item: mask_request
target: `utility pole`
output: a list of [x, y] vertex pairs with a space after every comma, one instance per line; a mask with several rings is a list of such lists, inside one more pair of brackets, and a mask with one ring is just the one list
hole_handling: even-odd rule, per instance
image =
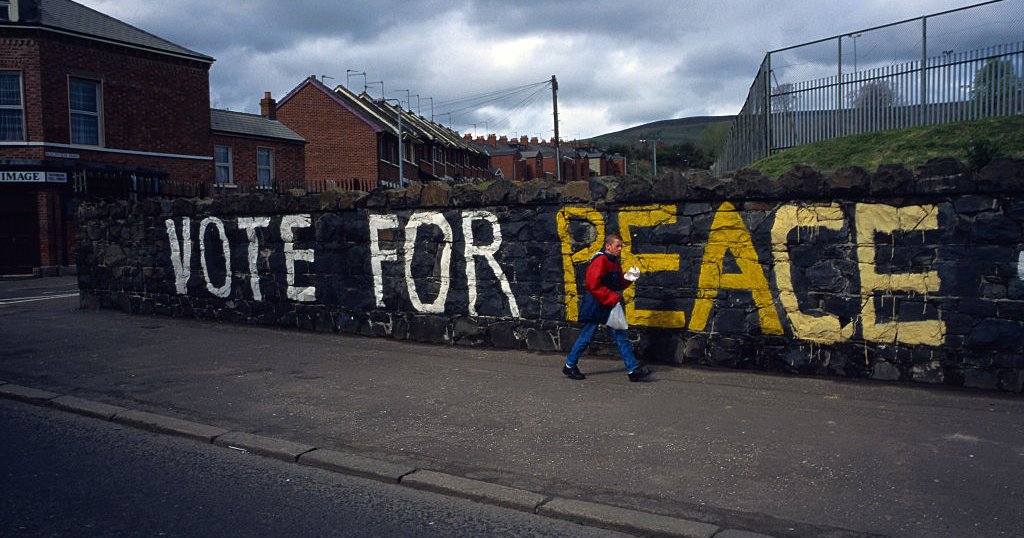
[[557, 101], [558, 83], [555, 75], [552, 75], [551, 79], [553, 102], [554, 134], [555, 155], [556, 159], [557, 179], [558, 183], [562, 181], [560, 150], [559, 125]]

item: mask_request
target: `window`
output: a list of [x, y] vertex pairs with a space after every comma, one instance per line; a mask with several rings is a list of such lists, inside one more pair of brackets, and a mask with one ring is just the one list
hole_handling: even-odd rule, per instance
[[270, 188], [275, 180], [274, 173], [274, 153], [272, 148], [257, 148], [257, 177], [259, 186], [265, 188]]
[[11, 9], [10, 0], [0, 0], [0, 21], [13, 21], [14, 17], [12, 16]]
[[0, 140], [25, 140], [24, 115], [20, 72], [0, 71]]
[[71, 123], [71, 144], [102, 145], [100, 114], [100, 83], [96, 81], [73, 78], [69, 80]]
[[215, 145], [215, 152], [216, 182], [220, 184], [229, 184], [234, 182], [232, 162], [232, 147], [228, 145]]

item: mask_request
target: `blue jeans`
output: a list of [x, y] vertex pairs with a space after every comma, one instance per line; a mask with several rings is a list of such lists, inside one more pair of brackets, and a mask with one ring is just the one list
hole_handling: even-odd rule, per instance
[[[589, 345], [594, 335], [599, 324], [595, 323], [586, 323], [569, 354], [566, 362], [566, 366], [573, 367], [577, 365], [580, 357]], [[608, 327], [608, 329], [614, 338], [619, 350], [628, 373], [639, 367], [639, 363], [634, 355], [631, 344], [628, 339], [627, 331], [619, 330]]]

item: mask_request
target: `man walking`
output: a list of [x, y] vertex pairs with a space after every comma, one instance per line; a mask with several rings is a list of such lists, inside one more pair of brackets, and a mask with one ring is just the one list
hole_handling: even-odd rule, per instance
[[[585, 376], [577, 367], [580, 357], [590, 343], [599, 324], [605, 324], [614, 306], [622, 300], [621, 292], [639, 277], [639, 270], [633, 267], [627, 275], [623, 274], [620, 258], [622, 238], [619, 234], [611, 233], [606, 235], [602, 250], [592, 257], [588, 266], [585, 279], [586, 289], [578, 318], [585, 324], [570, 353], [562, 370], [564, 375], [574, 380], [585, 380]], [[626, 331], [608, 327], [618, 347], [624, 363], [630, 382], [641, 381], [651, 373], [649, 369], [640, 365], [635, 357]]]

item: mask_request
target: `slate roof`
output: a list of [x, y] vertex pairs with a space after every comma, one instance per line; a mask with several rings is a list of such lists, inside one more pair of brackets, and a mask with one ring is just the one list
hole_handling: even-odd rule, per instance
[[307, 142], [302, 137], [278, 121], [268, 119], [260, 115], [217, 109], [211, 109], [211, 130], [220, 132], [265, 138], [269, 138], [300, 142]]
[[40, 9], [36, 10], [30, 8], [24, 11], [25, 17], [17, 22], [2, 24], [33, 25], [57, 29], [84, 36], [98, 38], [169, 54], [186, 57], [210, 63], [214, 61], [212, 57], [196, 52], [156, 36], [124, 22], [69, 0], [24, 0], [24, 2], [33, 3]]

